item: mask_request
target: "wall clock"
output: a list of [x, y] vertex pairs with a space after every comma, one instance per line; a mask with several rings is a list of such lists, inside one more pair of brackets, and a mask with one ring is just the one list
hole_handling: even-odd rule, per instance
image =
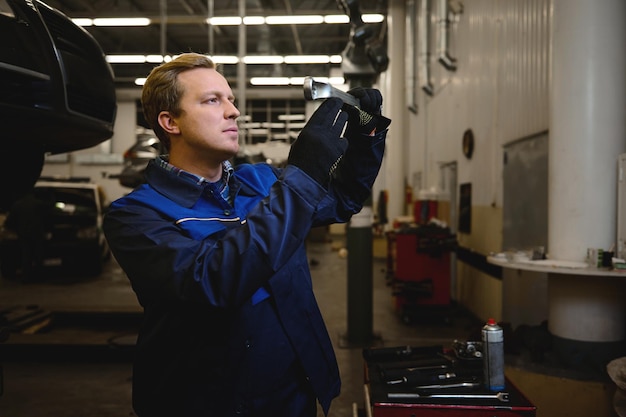
[[462, 140], [462, 150], [464, 155], [469, 159], [471, 159], [474, 149], [474, 137], [472, 129], [468, 129], [464, 132]]

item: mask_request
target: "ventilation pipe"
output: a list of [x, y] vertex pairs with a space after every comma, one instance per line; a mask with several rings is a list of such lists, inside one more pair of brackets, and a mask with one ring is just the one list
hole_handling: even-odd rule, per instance
[[167, 51], [166, 45], [167, 23], [167, 5], [166, 0], [161, 0], [159, 6], [160, 4], [160, 15], [161, 19], [160, 28], [160, 50], [161, 56], [165, 56]]
[[429, 22], [430, 18], [430, 13], [429, 0], [420, 0], [420, 9], [418, 25], [420, 33], [419, 37], [420, 41], [420, 60], [422, 68], [422, 87], [423, 91], [431, 97], [434, 93], [434, 88], [430, 78], [430, 47], [429, 45], [430, 39], [429, 35], [430, 31], [430, 26]]
[[[246, 97], [247, 85], [247, 79], [246, 64], [242, 61], [247, 52], [246, 35], [246, 25], [240, 24], [238, 28], [238, 33], [239, 37], [238, 42], [238, 55], [239, 61], [237, 65], [237, 93], [238, 107], [241, 113], [242, 120], [245, 116], [247, 105]], [[246, 0], [239, 0], [238, 5], [239, 14], [243, 20], [246, 15]], [[244, 129], [239, 129], [239, 140], [240, 144], [245, 143], [245, 138]]]
[[449, 17], [448, 4], [448, 0], [439, 0], [439, 56], [438, 60], [448, 71], [455, 71], [457, 67], [456, 64], [456, 58], [451, 57], [449, 53], [449, 39], [448, 32], [450, 20]]
[[[208, 25], [208, 50], [210, 56], [214, 55], [214, 32], [213, 25], [209, 23]], [[214, 15], [214, 0], [207, 0], [207, 7], [208, 21], [210, 22]]]

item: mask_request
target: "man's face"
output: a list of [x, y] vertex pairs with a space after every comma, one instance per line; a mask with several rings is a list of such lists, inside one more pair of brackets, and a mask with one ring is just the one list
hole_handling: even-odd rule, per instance
[[221, 162], [235, 155], [239, 149], [237, 119], [240, 113], [234, 104], [234, 97], [231, 89], [226, 79], [216, 69], [201, 68], [200, 67], [178, 74], [178, 81], [183, 90], [183, 94], [180, 101], [181, 115], [173, 118], [180, 132], [180, 137], [174, 137], [172, 142], [173, 146], [180, 146], [197, 153], [198, 157], [209, 158], [215, 162]]

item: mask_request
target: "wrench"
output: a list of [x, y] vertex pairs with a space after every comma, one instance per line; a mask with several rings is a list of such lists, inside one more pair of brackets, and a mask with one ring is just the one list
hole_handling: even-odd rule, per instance
[[324, 99], [332, 97], [340, 98], [345, 103], [357, 107], [360, 105], [360, 101], [355, 97], [348, 93], [338, 89], [330, 84], [325, 82], [317, 81], [311, 76], [305, 77], [303, 88], [304, 90], [304, 96], [306, 100], [311, 100]]
[[461, 383], [442, 384], [424, 385], [413, 387], [416, 389], [422, 390], [423, 389], [435, 389], [458, 388], [476, 388], [480, 386], [480, 384], [475, 382], [459, 382]]
[[502, 402], [509, 402], [509, 393], [505, 392], [499, 392], [492, 394], [433, 394], [421, 395], [417, 393], [388, 393], [387, 395], [389, 399], [405, 399], [428, 398], [440, 398], [463, 399], [496, 399]]
[[417, 373], [402, 377], [398, 379], [390, 380], [386, 382], [388, 385], [403, 384], [413, 383], [417, 382], [419, 383], [436, 382], [436, 381], [452, 379], [457, 377], [457, 374], [452, 372], [449, 372], [441, 374], [423, 374]]

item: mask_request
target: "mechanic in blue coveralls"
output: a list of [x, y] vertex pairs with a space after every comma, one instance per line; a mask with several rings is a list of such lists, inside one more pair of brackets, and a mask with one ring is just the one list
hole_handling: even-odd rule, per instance
[[338, 97], [325, 100], [316, 110], [291, 147], [286, 167], [279, 169], [264, 163], [233, 166], [228, 162], [239, 151], [237, 119], [240, 115], [229, 83], [206, 56], [187, 53], [152, 70], [143, 88], [142, 100], [145, 117], [170, 153], [151, 161], [146, 171], [146, 183], [112, 204], [103, 224], [110, 247], [129, 279], [144, 310], [144, 322], [139, 333], [133, 379], [133, 406], [138, 416], [228, 416], [315, 417], [318, 401], [325, 414], [340, 390], [340, 378], [332, 345], [313, 293], [304, 240], [312, 227], [346, 221], [359, 210], [370, 193], [382, 161], [389, 120], [380, 114], [382, 96], [378, 90], [358, 88], [350, 92], [361, 99], [360, 109], [344, 105]]

